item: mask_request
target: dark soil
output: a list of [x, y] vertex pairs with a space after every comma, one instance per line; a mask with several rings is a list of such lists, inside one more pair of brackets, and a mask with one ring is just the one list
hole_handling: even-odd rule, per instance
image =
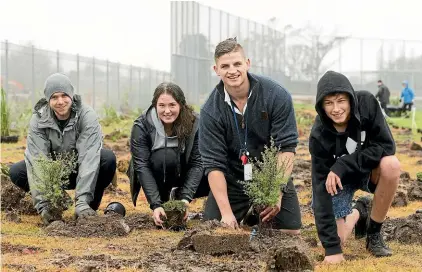
[[129, 226], [131, 230], [138, 229], [151, 229], [155, 228], [155, 225], [150, 215], [139, 213], [135, 213], [137, 214], [128, 215], [125, 217], [125, 221], [128, 226]]
[[411, 150], [415, 150], [422, 151], [422, 147], [421, 145], [414, 142], [413, 141], [410, 145], [409, 149]]
[[117, 168], [119, 172], [126, 173], [128, 169], [129, 165], [129, 161], [124, 159], [120, 159], [122, 160], [119, 160], [117, 164]]
[[236, 233], [220, 233], [206, 232], [202, 232], [192, 236], [192, 241], [194, 250], [200, 253], [214, 255], [230, 254], [243, 252], [248, 250], [249, 246], [249, 234], [244, 232]]
[[15, 264], [5, 264], [4, 266], [10, 269], [12, 269], [12, 271], [32, 272], [33, 272], [37, 271], [35, 266], [31, 265]]
[[11, 136], [1, 136], [1, 143], [17, 143], [19, 139], [19, 136], [17, 135], [13, 135]]
[[175, 230], [183, 230], [186, 228], [186, 224], [184, 220], [184, 218], [185, 212], [183, 211], [171, 210], [173, 211], [166, 211], [165, 209], [166, 217], [168, 217], [164, 219], [164, 223], [163, 225], [166, 229]]
[[1, 249], [2, 255], [4, 254], [11, 253], [28, 254], [32, 254], [40, 252], [44, 252], [45, 250], [38, 247], [34, 247], [22, 245], [15, 245], [8, 243], [1, 242]]
[[416, 200], [421, 201], [422, 199], [422, 182], [416, 181], [414, 181], [409, 185], [408, 190], [408, 196], [409, 200], [414, 201]]
[[55, 221], [45, 228], [46, 234], [50, 236], [84, 237], [110, 237], [123, 236], [127, 235], [130, 231], [130, 227], [126, 224], [124, 219], [120, 215], [112, 214], [113, 215], [102, 216], [98, 216], [86, 218], [79, 219], [75, 221], [66, 222], [60, 221]]
[[36, 215], [38, 213], [33, 206], [31, 195], [28, 193], [26, 193], [21, 189], [12, 183], [8, 177], [4, 175], [1, 175], [1, 209], [7, 211], [12, 211], [16, 212], [20, 214], [32, 215]]
[[402, 243], [407, 244], [417, 244], [422, 245], [422, 214], [416, 213], [404, 218], [389, 219], [384, 222], [383, 227], [384, 236], [387, 241], [392, 240], [396, 240]]
[[408, 205], [408, 193], [404, 186], [400, 186], [396, 192], [395, 196], [392, 203], [392, 207], [403, 207]]
[[108, 194], [116, 196], [125, 196], [129, 194], [129, 193], [119, 188], [111, 183], [104, 191], [105, 194]]
[[296, 180], [303, 180], [306, 186], [310, 186], [311, 184], [311, 161], [307, 160], [299, 159], [295, 159], [294, 164], [292, 175], [293, 179]]

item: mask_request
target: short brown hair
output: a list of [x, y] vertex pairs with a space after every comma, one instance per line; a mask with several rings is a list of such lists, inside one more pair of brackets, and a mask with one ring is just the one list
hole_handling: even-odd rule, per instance
[[216, 47], [215, 51], [214, 56], [215, 61], [222, 56], [228, 53], [242, 51], [243, 53], [243, 48], [237, 41], [237, 37], [233, 37], [235, 38], [229, 38], [225, 40], [220, 42]]

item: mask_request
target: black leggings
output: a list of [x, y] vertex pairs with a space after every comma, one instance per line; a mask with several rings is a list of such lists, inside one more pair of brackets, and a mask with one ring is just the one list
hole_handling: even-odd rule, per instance
[[[100, 205], [103, 195], [105, 188], [111, 183], [115, 173], [116, 169], [116, 157], [114, 153], [110, 150], [102, 149], [100, 156], [100, 167], [96, 185], [94, 195], [93, 201], [89, 204], [92, 209], [97, 210]], [[10, 167], [10, 177], [12, 182], [26, 192], [30, 191], [27, 174], [27, 170], [26, 166], [25, 161], [21, 161], [14, 164]], [[76, 188], [76, 180], [78, 173], [72, 173], [69, 177], [69, 184], [66, 189], [68, 190], [72, 190]]]

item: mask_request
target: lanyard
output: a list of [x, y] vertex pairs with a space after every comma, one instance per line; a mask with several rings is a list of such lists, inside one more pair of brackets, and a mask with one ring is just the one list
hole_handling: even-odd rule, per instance
[[247, 134], [248, 132], [247, 125], [246, 112], [244, 113], [244, 117], [246, 120], [244, 120], [245, 126], [245, 131], [244, 144], [242, 145], [241, 135], [240, 134], [239, 127], [235, 110], [233, 103], [232, 104], [232, 110], [238, 136], [241, 147], [240, 154], [239, 156], [245, 155], [248, 156], [249, 154], [249, 152], [247, 150]]

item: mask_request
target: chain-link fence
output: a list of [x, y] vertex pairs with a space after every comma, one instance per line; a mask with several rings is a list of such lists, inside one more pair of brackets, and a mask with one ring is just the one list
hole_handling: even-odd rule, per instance
[[[213, 71], [215, 46], [221, 41], [230, 37], [236, 37], [251, 60], [251, 72], [269, 76], [283, 84], [293, 95], [308, 95], [313, 97], [316, 92], [316, 84], [321, 75], [328, 70], [334, 70], [344, 73], [350, 80], [356, 89], [365, 89], [375, 93], [377, 89], [377, 82], [380, 78], [390, 89], [393, 96], [398, 96], [402, 88], [401, 84], [403, 80], [408, 80], [410, 87], [414, 89], [417, 96], [422, 96], [422, 41], [403, 41], [332, 36], [319, 35], [317, 30], [313, 30], [311, 26], [300, 29], [295, 29], [289, 26], [280, 31], [267, 26], [208, 7], [192, 1], [172, 1], [171, 6], [171, 41], [172, 63], [171, 70], [175, 80], [183, 89], [193, 103], [201, 104], [209, 93], [218, 82], [218, 78]], [[275, 21], [269, 21], [270, 26]]]
[[173, 80], [170, 73], [151, 69], [126, 65], [88, 57], [38, 49], [33, 46], [23, 46], [10, 43], [6, 41], [1, 43], [1, 85], [6, 91], [9, 100], [12, 105], [30, 100], [33, 106], [38, 99], [42, 98], [45, 79], [54, 72], [62, 72], [69, 76], [75, 88], [75, 92], [81, 95], [84, 102], [90, 105], [101, 114], [101, 110], [106, 106], [110, 106], [117, 110], [122, 112], [146, 108], [150, 103], [154, 89], [160, 82]]

